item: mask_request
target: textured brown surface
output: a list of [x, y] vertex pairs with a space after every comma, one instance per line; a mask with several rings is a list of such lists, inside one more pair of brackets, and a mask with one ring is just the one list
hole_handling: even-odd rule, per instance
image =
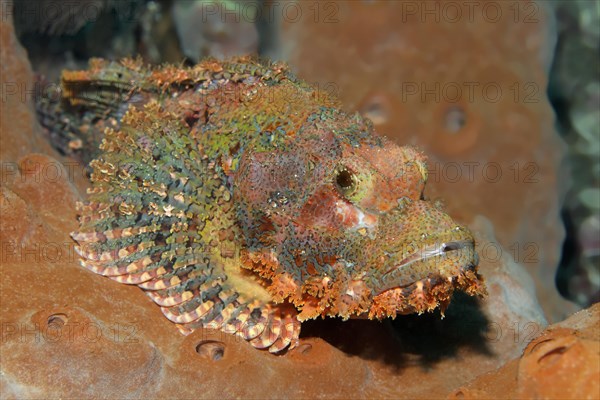
[[36, 91], [41, 89], [33, 84], [32, 73], [25, 50], [19, 44], [14, 33], [11, 15], [7, 2], [3, 0], [0, 4], [0, 51], [1, 68], [0, 73], [0, 140], [2, 144], [0, 148], [0, 158], [4, 161], [14, 162], [20, 157], [32, 151], [51, 151], [50, 146], [36, 134], [37, 124], [35, 116], [28, 111], [33, 104]]
[[560, 298], [554, 283], [564, 232], [559, 216], [560, 193], [565, 189], [559, 178], [559, 166], [566, 148], [553, 128], [554, 116], [546, 95], [547, 71], [554, 44], [552, 25], [542, 3], [485, 1], [476, 3], [438, 2], [339, 1], [327, 2], [316, 8], [312, 3], [306, 4], [298, 18], [275, 3], [275, 15], [282, 15], [280, 47], [273, 54], [288, 60], [300, 76], [319, 85], [324, 91], [335, 91], [349, 109], [356, 109], [373, 119], [377, 130], [402, 144], [416, 144], [429, 155], [430, 180], [428, 195], [443, 198], [450, 214], [469, 222], [477, 215], [486, 215], [493, 223], [500, 243], [514, 254], [518, 262], [526, 266], [534, 278], [537, 291], [547, 316], [554, 321], [562, 319], [575, 308]]
[[591, 399], [600, 398], [600, 305], [596, 304], [592, 308], [581, 311], [562, 322], [551, 327], [528, 345], [519, 364], [518, 380], [519, 384], [519, 396], [530, 398], [542, 398], [553, 399], [568, 398]]
[[[0, 398], [122, 398], [127, 397], [210, 398], [255, 397], [288, 398], [438, 398], [448, 396], [478, 398], [507, 397], [517, 393], [517, 374], [530, 385], [518, 393], [530, 394], [524, 390], [551, 390], [554, 382], [545, 375], [559, 373], [573, 377], [573, 385], [581, 372], [573, 367], [597, 365], [598, 307], [579, 313], [559, 327], [587, 345], [572, 344], [549, 370], [527, 367], [527, 358], [517, 360], [526, 344], [537, 336], [546, 324], [533, 293], [533, 283], [521, 266], [510, 261], [506, 252], [499, 259], [482, 258], [481, 269], [491, 294], [479, 305], [463, 295], [454, 299], [443, 320], [437, 315], [399, 317], [393, 322], [320, 320], [309, 323], [298, 349], [280, 357], [256, 350], [243, 341], [212, 331], [198, 331], [184, 339], [140, 290], [110, 281], [79, 268], [68, 233], [76, 227], [74, 203], [82, 197], [67, 168], [61, 168], [55, 159], [45, 154], [28, 154], [35, 137], [33, 130], [21, 131], [21, 122], [34, 119], [29, 104], [19, 102], [11, 112], [24, 118], [7, 120], [2, 108], [2, 164], [20, 160], [18, 170], [2, 176], [0, 196]], [[491, 223], [478, 217], [472, 226], [481, 244], [494, 242]], [[11, 67], [4, 60], [27, 66], [26, 56], [2, 44], [2, 74]], [[10, 25], [2, 24], [0, 30], [10, 34]], [[525, 354], [538, 354], [531, 346]], [[493, 372], [512, 359], [503, 369]]]
[[467, 385], [452, 392], [448, 397], [469, 399], [502, 397], [507, 398], [585, 399], [600, 399], [600, 304], [596, 303], [591, 308], [578, 312], [564, 321], [550, 326], [528, 345], [521, 359], [512, 360], [496, 371], [483, 374]]

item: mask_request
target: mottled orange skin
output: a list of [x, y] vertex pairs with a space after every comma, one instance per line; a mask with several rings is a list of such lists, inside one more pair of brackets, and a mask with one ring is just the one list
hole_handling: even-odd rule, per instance
[[[319, 316], [384, 318], [446, 306], [454, 289], [474, 295], [485, 291], [476, 270], [477, 259], [471, 233], [422, 196], [427, 175], [424, 155], [410, 147], [401, 147], [374, 133], [369, 120], [339, 110], [338, 101], [295, 79], [282, 64], [263, 65], [245, 58], [228, 62], [206, 61], [191, 68], [168, 66], [151, 70], [130, 59], [119, 64], [95, 60], [88, 71], [64, 72], [63, 85], [67, 103], [56, 107], [70, 126], [89, 125], [75, 134], [75, 139], [90, 145], [104, 138], [96, 159], [91, 164], [93, 185], [87, 205], [81, 205], [81, 228], [73, 234], [84, 267], [118, 281], [142, 287], [184, 334], [201, 327], [219, 329], [242, 336], [255, 346], [277, 352], [297, 344], [301, 321]], [[85, 160], [86, 146], [78, 146], [76, 154]]]

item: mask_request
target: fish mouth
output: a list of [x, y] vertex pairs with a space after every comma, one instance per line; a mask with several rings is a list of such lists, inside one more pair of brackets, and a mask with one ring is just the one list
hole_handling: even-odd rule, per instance
[[448, 305], [454, 291], [462, 291], [472, 296], [482, 296], [486, 294], [483, 278], [478, 274], [477, 267], [479, 259], [475, 250], [474, 239], [466, 238], [426, 245], [405, 257], [399, 262], [395, 262], [390, 270], [382, 275], [370, 309], [367, 317], [380, 319], [395, 316], [401, 314], [430, 312], [439, 307], [442, 314]]
[[420, 281], [428, 280], [443, 281], [450, 280], [463, 274], [467, 271], [474, 270], [478, 264], [479, 258], [475, 250], [474, 240], [469, 238], [436, 242], [423, 246], [398, 261], [395, 261], [389, 269], [381, 275], [377, 293], [379, 294], [389, 290], [406, 288]]
[[387, 271], [384, 275], [391, 273], [399, 268], [404, 267], [419, 261], [423, 261], [434, 257], [451, 254], [452, 252], [469, 251], [473, 251], [474, 255], [473, 265], [478, 265], [478, 255], [474, 251], [474, 240], [455, 240], [446, 242], [438, 243], [424, 247], [406, 257], [397, 264], [391, 269]]

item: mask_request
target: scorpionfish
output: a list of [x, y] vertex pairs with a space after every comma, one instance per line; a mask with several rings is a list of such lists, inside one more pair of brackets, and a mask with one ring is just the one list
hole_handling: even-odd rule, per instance
[[375, 133], [370, 121], [355, 113], [342, 112], [338, 99], [296, 78], [285, 64], [242, 57], [226, 61], [206, 60], [192, 67], [173, 66], [145, 67], [139, 59], [116, 62], [94, 59], [86, 71], [63, 71], [61, 83], [62, 100], [39, 106], [39, 116], [57, 148], [90, 164], [91, 183], [86, 204], [78, 204], [80, 228], [72, 234], [83, 267], [116, 281], [140, 287], [184, 335], [200, 328], [211, 328], [241, 336], [253, 346], [275, 353], [298, 346], [301, 321], [322, 316], [379, 319], [434, 310], [438, 306], [444, 311], [455, 289], [481, 296], [486, 290], [477, 270], [478, 261], [472, 234], [422, 195], [427, 178], [426, 156], [410, 146], [402, 147]]

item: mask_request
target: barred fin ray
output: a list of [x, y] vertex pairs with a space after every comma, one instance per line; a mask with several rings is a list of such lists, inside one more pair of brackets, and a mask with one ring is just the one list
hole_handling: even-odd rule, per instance
[[201, 295], [201, 284], [205, 282], [208, 278], [208, 275], [199, 275], [201, 276], [192, 277], [182, 281], [177, 285], [166, 289], [154, 290], [156, 291], [149, 290], [145, 292], [154, 302], [163, 307], [170, 307], [177, 306], [194, 298]]
[[[109, 276], [110, 278], [123, 283], [132, 284], [132, 283], [140, 285], [144, 283], [163, 279], [167, 276], [177, 276], [178, 280], [170, 282], [170, 286], [177, 286], [187, 279], [181, 279], [187, 276], [188, 271], [180, 272], [189, 265], [198, 272], [194, 277], [208, 276], [209, 269], [197, 263], [197, 261], [191, 254], [182, 254], [172, 258], [164, 255], [174, 250], [170, 249], [162, 252], [156, 252], [151, 256], [152, 262], [146, 265], [142, 264], [142, 268], [131, 272], [127, 272], [121, 275]], [[162, 247], [163, 250], [168, 247]]]
[[71, 237], [78, 242], [104, 242], [117, 239], [133, 237], [140, 235], [161, 232], [165, 233], [169, 230], [164, 228], [159, 224], [149, 224], [151, 225], [140, 226], [136, 225], [124, 228], [118, 228], [107, 230], [101, 232], [95, 231], [76, 231], [71, 233]]
[[[203, 327], [211, 329], [220, 329], [229, 321], [237, 316], [241, 310], [240, 304], [234, 300], [225, 306], [218, 316], [211, 321], [203, 324]], [[234, 333], [236, 332], [227, 332], [229, 333]]]
[[138, 259], [132, 261], [123, 265], [114, 266], [110, 267], [105, 267], [103, 271], [99, 274], [110, 277], [131, 274], [145, 270], [149, 266], [159, 261], [154, 259], [156, 254], [146, 255]]
[[[221, 328], [223, 331], [234, 334], [242, 338], [241, 332], [245, 326], [248, 319], [249, 319], [251, 312], [249, 305], [245, 304], [240, 304], [238, 310], [229, 320], [225, 322]], [[254, 305], [257, 303], [251, 303]]]
[[288, 315], [282, 319], [282, 323], [281, 330], [279, 337], [269, 348], [269, 352], [273, 353], [277, 353], [283, 350], [289, 346], [292, 348], [291, 345], [294, 340], [295, 331], [299, 332], [300, 324], [298, 320], [293, 316]]
[[173, 271], [164, 275], [138, 285], [140, 288], [149, 291], [163, 290], [180, 285], [183, 281], [193, 279], [197, 276], [203, 274], [203, 271], [195, 268], [197, 264], [191, 264], [191, 265]]
[[172, 308], [161, 307], [163, 314], [171, 321], [178, 324], [186, 324], [197, 320], [201, 318], [209, 312], [210, 312], [214, 305], [213, 301], [201, 302], [197, 307], [192, 310], [180, 314], [176, 314], [172, 312]]
[[250, 344], [256, 348], [263, 349], [268, 348], [274, 344], [279, 337], [281, 330], [281, 321], [279, 317], [271, 316], [267, 322], [262, 334], [249, 341]]
[[[257, 308], [251, 311], [248, 319], [244, 325], [242, 330], [237, 334], [246, 340], [251, 340], [261, 335], [264, 331], [268, 323], [269, 314], [270, 310], [268, 306], [262, 306], [264, 307]], [[257, 316], [252, 316], [257, 309], [260, 314]]]
[[[153, 241], [144, 241], [139, 243], [133, 243], [123, 247], [109, 248], [103, 251], [103, 247], [95, 243], [87, 244], [86, 242], [75, 247], [75, 251], [84, 259], [104, 265], [106, 267], [114, 266], [118, 262], [128, 259], [127, 262], [134, 261], [144, 256], [146, 250], [154, 250], [154, 251], [166, 248], [165, 246], [156, 246]], [[109, 246], [104, 246], [105, 248]]]
[[113, 276], [109, 276], [109, 278], [118, 282], [128, 284], [135, 284], [137, 285], [155, 278], [160, 275], [164, 274], [165, 270], [162, 266], [160, 268], [143, 271], [141, 273], [121, 275]]
[[161, 307], [163, 313], [167, 318], [176, 323], [189, 323], [203, 317], [212, 310], [216, 303], [215, 301], [220, 301], [216, 295], [222, 290], [221, 286], [222, 282], [218, 280], [215, 280], [201, 284], [201, 290], [202, 296], [196, 296], [181, 304], [173, 307]]
[[156, 278], [150, 281], [145, 282], [139, 285], [140, 288], [150, 291], [157, 291], [177, 287], [189, 281], [203, 277], [203, 282], [211, 273], [211, 266], [199, 262], [202, 260], [192, 259], [187, 263], [180, 262], [179, 265], [173, 264], [173, 270], [168, 272], [162, 276]]
[[213, 301], [214, 305], [211, 312], [202, 317], [202, 324], [206, 325], [215, 320], [216, 319], [222, 318], [222, 313], [225, 308], [230, 304], [237, 299], [238, 293], [233, 290], [228, 289], [224, 289], [212, 296], [209, 300]]

